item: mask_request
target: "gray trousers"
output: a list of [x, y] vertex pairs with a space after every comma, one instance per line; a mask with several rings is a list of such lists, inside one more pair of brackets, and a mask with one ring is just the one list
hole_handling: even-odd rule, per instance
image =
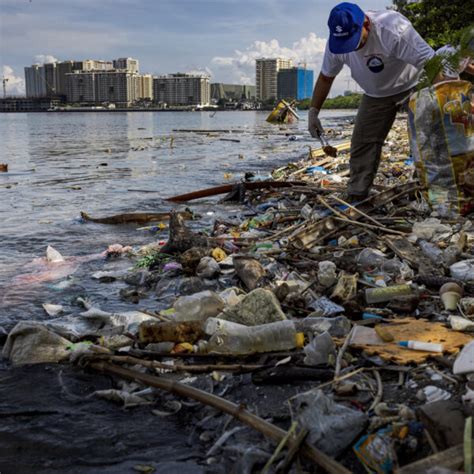
[[406, 91], [396, 95], [380, 98], [375, 98], [363, 95], [357, 114], [351, 143], [350, 168], [350, 175], [348, 187], [348, 193], [354, 195], [366, 195], [371, 187], [379, 165], [383, 144], [392, 126], [399, 108], [399, 103], [409, 96], [412, 91]]

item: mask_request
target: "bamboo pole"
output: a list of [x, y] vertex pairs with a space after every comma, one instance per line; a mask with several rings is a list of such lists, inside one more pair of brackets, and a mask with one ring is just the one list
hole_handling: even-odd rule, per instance
[[[115, 365], [102, 362], [93, 362], [88, 366], [100, 372], [116, 375], [126, 379], [137, 381], [149, 386], [161, 389], [180, 396], [187, 397], [222, 411], [231, 415], [240, 421], [258, 431], [267, 437], [278, 443], [286, 436], [286, 431], [266, 421], [244, 409], [242, 405], [238, 405], [215, 395], [164, 377], [157, 377], [120, 367]], [[350, 474], [350, 471], [333, 459], [321, 451], [305, 442], [301, 447], [300, 451], [302, 455], [321, 467], [331, 474]], [[295, 441], [290, 438], [287, 444], [291, 448]]]

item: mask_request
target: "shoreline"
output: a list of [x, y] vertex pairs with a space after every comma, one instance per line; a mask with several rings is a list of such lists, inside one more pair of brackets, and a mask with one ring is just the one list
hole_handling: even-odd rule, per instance
[[[327, 220], [339, 231], [334, 235], [321, 239], [316, 248], [295, 250], [287, 244], [298, 227], [288, 232], [291, 227], [300, 225], [300, 230], [312, 228], [326, 219], [330, 208], [339, 205], [331, 198], [342, 192], [347, 174], [347, 151], [338, 159], [329, 159], [314, 149], [310, 159], [288, 164], [271, 172], [276, 180], [298, 180], [302, 185], [286, 190], [259, 190], [246, 193], [247, 204], [254, 209], [261, 208], [252, 218], [237, 212], [239, 226], [227, 222], [215, 223], [211, 232], [204, 233], [198, 221], [193, 221], [190, 248], [174, 251], [173, 266], [166, 270], [167, 262], [157, 260], [154, 268], [133, 270], [136, 277], [132, 283], [131, 274], [122, 296], [130, 297], [130, 309], [136, 309], [137, 302], [154, 300], [157, 319], [169, 317], [157, 310], [162, 306], [169, 307], [177, 297], [207, 289], [215, 292], [237, 286], [247, 294], [254, 292], [245, 282], [245, 274], [227, 273], [236, 265], [229, 263], [207, 279], [196, 274], [201, 257], [186, 261], [189, 268], [184, 270], [184, 254], [208, 240], [207, 256], [217, 246], [230, 257], [236, 252], [247, 255], [258, 269], [263, 268], [266, 274], [258, 286], [273, 292], [286, 316], [292, 321], [302, 321], [309, 314], [308, 297], [318, 300], [324, 296], [336, 302], [344, 311], [322, 316], [321, 312], [313, 317], [334, 318], [338, 313], [357, 327], [365, 307], [363, 296], [365, 289], [372, 287], [356, 260], [361, 248], [375, 248], [391, 235], [380, 227], [409, 230], [407, 226], [391, 220], [390, 200], [387, 211], [381, 212], [382, 204], [375, 202], [371, 208], [380, 228], [368, 228], [369, 221], [340, 228], [337, 219]], [[341, 357], [340, 373], [346, 375], [368, 366], [363, 378], [359, 372], [333, 386], [330, 382], [339, 374], [334, 360], [325, 362], [326, 375], [309, 369], [312, 365], [304, 365], [302, 349], [282, 354], [269, 353], [234, 358], [241, 367], [252, 364], [267, 365], [268, 371], [230, 371], [216, 369], [200, 375], [180, 370], [191, 359], [193, 365], [212, 362], [218, 364], [227, 363], [228, 357], [213, 356], [207, 359], [189, 354], [171, 356], [134, 343], [131, 352], [110, 348], [111, 354], [102, 352], [104, 357], [131, 355], [145, 362], [160, 360], [170, 364], [166, 374], [160, 376], [212, 392], [241, 405], [285, 430], [291, 425], [291, 414], [286, 401], [296, 395], [324, 386], [324, 395], [338, 403], [339, 410], [357, 407], [361, 413], [372, 413], [369, 420], [374, 423], [377, 418], [369, 409], [374, 403], [407, 406], [403, 416], [396, 412], [394, 425], [406, 426], [413, 420], [412, 407], [422, 406], [410, 381], [416, 380], [420, 389], [434, 383], [422, 372], [411, 378], [411, 367], [402, 364], [404, 384], [399, 386], [398, 371], [392, 372], [394, 361], [373, 365], [372, 358], [357, 348], [348, 347], [349, 357]], [[159, 392], [149, 405], [133, 408], [120, 419], [134, 427], [155, 425], [160, 419], [150, 411], [172, 412], [172, 403], [181, 403], [181, 409], [165, 418], [183, 429], [183, 439], [174, 446], [176, 459], [186, 457], [187, 461], [177, 461], [176, 469], [186, 472], [186, 462], [192, 462], [194, 472], [228, 472], [231, 468], [252, 466], [260, 469], [275, 451], [275, 444], [219, 412], [203, 405], [184, 404], [185, 400]], [[93, 413], [102, 409], [110, 419], [101, 421], [114, 432], [114, 412], [124, 413], [117, 405], [89, 396], [98, 385], [107, 389], [119, 387], [120, 382], [66, 363], [50, 366], [50, 392], [56, 392], [55, 404], [63, 393], [82, 394], [75, 402], [69, 394], [64, 405], [85, 403]], [[408, 146], [403, 121], [399, 119], [390, 135], [376, 183], [379, 188], [387, 184], [401, 186], [411, 180], [412, 168], [400, 166], [407, 157]], [[126, 462], [145, 463], [160, 470], [160, 463], [150, 446], [159, 451], [161, 446], [144, 433], [130, 445], [125, 429], [119, 440], [131, 451], [114, 463], [115, 450], [110, 451], [104, 465], [123, 468]], [[356, 294], [335, 296], [337, 282], [326, 288], [319, 279], [318, 263], [330, 260], [341, 274], [357, 274], [365, 283], [356, 283]], [[354, 473], [366, 472], [350, 448], [360, 435], [338, 455], [331, 455]], [[414, 453], [407, 442], [404, 464], [429, 454], [426, 443], [412, 434], [407, 434], [407, 441], [418, 443]], [[395, 331], [402, 317], [395, 311], [375, 305], [371, 311], [382, 315]], [[86, 465], [80, 464], [81, 455], [69, 453], [71, 461], [60, 459], [65, 468], [74, 465], [79, 473], [94, 472]], [[7, 369], [6, 374], [38, 374], [38, 384], [43, 380], [41, 374], [48, 366]], [[421, 322], [437, 324], [429, 319], [434, 310], [424, 301], [418, 303]], [[392, 204], [399, 213], [410, 204], [411, 194], [407, 191]], [[452, 402], [458, 402], [462, 393], [443, 379], [435, 384], [453, 393]], [[338, 353], [344, 352], [341, 347], [347, 333], [331, 334]], [[405, 211], [408, 224], [423, 219], [423, 212]], [[383, 392], [378, 399], [377, 380], [372, 377], [376, 371], [383, 380]], [[63, 370], [67, 375], [67, 384], [56, 382], [57, 373]], [[19, 408], [27, 404], [31, 411], [37, 402], [31, 397], [28, 403], [18, 403]], [[171, 297], [164, 291], [168, 284], [176, 289]], [[46, 426], [56, 424], [57, 420], [51, 422], [46, 414], [43, 419]], [[68, 429], [75, 428], [77, 422], [66, 421]], [[85, 373], [89, 390], [84, 394]], [[351, 214], [351, 220], [360, 220], [360, 216]], [[305, 234], [298, 237], [305, 246]], [[95, 424], [92, 432], [102, 433]], [[280, 209], [277, 202], [289, 203]], [[374, 239], [374, 232], [381, 236], [380, 241]], [[311, 221], [311, 211], [319, 213]], [[93, 359], [95, 352], [91, 350], [87, 355]], [[351, 427], [336, 428], [350, 431]], [[338, 211], [348, 214], [348, 209]]]
[[[151, 109], [129, 108], [118, 108], [114, 109], [96, 109], [92, 110], [88, 109], [84, 110], [79, 109], [67, 110], [58, 110], [50, 111], [46, 110], [16, 111], [0, 111], [0, 113], [10, 114], [14, 113], [75, 113], [80, 112], [84, 113], [97, 112], [103, 113], [104, 112], [211, 112], [209, 113], [217, 112], [269, 112], [274, 109], [251, 109], [247, 110], [231, 109], [214, 109], [194, 110], [172, 109], [173, 108], [165, 109]], [[358, 109], [336, 108], [323, 108], [322, 111], [339, 111], [343, 112], [348, 111], [353, 112]], [[297, 109], [300, 111], [305, 111], [308, 109]]]

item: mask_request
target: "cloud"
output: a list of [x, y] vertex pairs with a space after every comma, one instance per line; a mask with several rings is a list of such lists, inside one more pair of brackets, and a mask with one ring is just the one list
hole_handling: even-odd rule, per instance
[[[292, 59], [294, 66], [305, 64], [308, 69], [314, 70], [315, 80], [319, 73], [326, 45], [326, 39], [319, 37], [311, 31], [307, 36], [301, 38], [293, 43], [291, 47], [281, 46], [277, 39], [273, 39], [267, 42], [263, 41], [256, 41], [243, 51], [235, 50], [233, 56], [215, 56], [212, 60], [220, 81], [243, 84], [255, 84], [255, 59], [264, 57], [273, 58], [280, 57]], [[352, 90], [356, 89], [356, 84], [350, 77], [350, 72], [346, 66], [336, 78], [332, 87], [332, 95], [342, 94], [348, 87]]]
[[212, 70], [208, 67], [202, 67], [193, 65], [186, 68], [186, 73], [189, 74], [201, 76], [202, 75], [211, 76], [212, 78], [213, 74]]
[[59, 61], [57, 58], [52, 55], [46, 54], [39, 54], [34, 56], [33, 64], [40, 64], [55, 63]]
[[6, 79], [8, 79], [6, 86], [7, 95], [11, 96], [16, 95], [25, 95], [25, 83], [23, 77], [17, 76], [15, 74], [13, 68], [8, 65], [4, 65], [2, 68], [2, 76]]
[[320, 66], [326, 43], [326, 39], [320, 38], [314, 33], [309, 33], [308, 36], [304, 37], [293, 43], [291, 47], [281, 46], [277, 39], [273, 39], [267, 42], [263, 41], [256, 41], [243, 51], [235, 50], [233, 56], [217, 56], [212, 59], [212, 63], [219, 68], [220, 72], [234, 82], [250, 84], [255, 82], [255, 59], [263, 57], [282, 57], [292, 59], [295, 66], [296, 65], [305, 63], [308, 68], [318, 70]]

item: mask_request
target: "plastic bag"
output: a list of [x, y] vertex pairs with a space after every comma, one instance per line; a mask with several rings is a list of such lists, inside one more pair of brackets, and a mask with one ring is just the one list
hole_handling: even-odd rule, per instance
[[340, 454], [347, 448], [363, 429], [369, 417], [363, 412], [354, 410], [343, 405], [335, 402], [321, 391], [313, 389], [307, 392], [299, 394], [291, 399], [292, 412], [296, 421], [298, 421], [299, 425], [309, 430], [307, 441], [311, 444], [330, 456], [336, 456]]
[[473, 91], [473, 85], [466, 81], [446, 81], [414, 93], [409, 100], [409, 127], [411, 148], [420, 180], [428, 189], [427, 198], [435, 210], [444, 216], [452, 216], [469, 213], [474, 207], [474, 119], [471, 103]]

